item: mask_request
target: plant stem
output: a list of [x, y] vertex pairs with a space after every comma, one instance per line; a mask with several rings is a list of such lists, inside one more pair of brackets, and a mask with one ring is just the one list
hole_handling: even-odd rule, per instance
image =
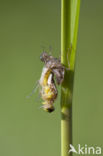
[[68, 152], [70, 148], [70, 144], [72, 144], [72, 98], [73, 90], [74, 74], [75, 56], [76, 46], [77, 38], [78, 22], [79, 16], [80, 0], [61, 0], [61, 61], [62, 63], [66, 68], [70, 68], [70, 70], [66, 70], [65, 73], [64, 80], [62, 84], [61, 91], [61, 112], [62, 116], [61, 123], [61, 156], [69, 156], [73, 153], [68, 153]]

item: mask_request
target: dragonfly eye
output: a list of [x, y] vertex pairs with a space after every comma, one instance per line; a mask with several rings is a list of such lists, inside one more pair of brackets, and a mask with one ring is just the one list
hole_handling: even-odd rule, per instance
[[42, 54], [40, 57], [41, 62], [42, 61], [44, 60]]
[[45, 60], [45, 52], [43, 52], [40, 56], [40, 59], [43, 63]]

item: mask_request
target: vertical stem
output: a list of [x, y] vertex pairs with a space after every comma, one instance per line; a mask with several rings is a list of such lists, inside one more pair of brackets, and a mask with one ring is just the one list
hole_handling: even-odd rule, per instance
[[[73, 153], [68, 153], [70, 148], [70, 144], [72, 144], [72, 99], [73, 89], [74, 73], [75, 55], [76, 47], [77, 35], [78, 25], [78, 21], [80, 4], [80, 0], [61, 0], [61, 62], [66, 68], [70, 67], [70, 70], [66, 70], [65, 73], [64, 80], [62, 84], [61, 91], [61, 112], [62, 116], [61, 123], [61, 156], [71, 156], [72, 154]], [[69, 64], [68, 62], [69, 60]]]
[[[62, 85], [61, 94], [61, 111], [62, 115], [61, 126], [61, 156], [68, 156], [69, 144], [71, 143], [72, 139], [71, 120], [71, 102], [69, 99], [69, 92], [70, 94], [69, 85], [69, 81], [67, 85], [66, 79], [68, 78], [68, 72], [67, 70], [64, 79], [64, 81]], [[71, 29], [70, 25], [71, 15], [71, 9], [70, 11], [71, 5], [71, 1], [69, 0], [61, 0], [61, 60], [62, 64], [64, 64], [67, 68], [68, 66], [67, 53], [70, 47], [71, 41]]]

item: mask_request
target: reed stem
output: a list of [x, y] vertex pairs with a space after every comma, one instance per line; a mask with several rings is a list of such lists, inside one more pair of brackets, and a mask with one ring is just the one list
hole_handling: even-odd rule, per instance
[[78, 24], [79, 16], [80, 4], [80, 0], [61, 0], [61, 62], [65, 67], [69, 69], [65, 71], [64, 81], [63, 81], [61, 89], [61, 112], [62, 116], [61, 123], [61, 156], [71, 156], [72, 154], [73, 153], [68, 153], [70, 148], [70, 144], [72, 144], [72, 98], [73, 92], [74, 74], [75, 57], [77, 38]]

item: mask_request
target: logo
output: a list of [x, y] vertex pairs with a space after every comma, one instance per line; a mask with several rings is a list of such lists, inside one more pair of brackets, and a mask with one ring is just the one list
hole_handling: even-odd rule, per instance
[[79, 144], [78, 144], [76, 149], [71, 143], [70, 145], [70, 149], [68, 153], [72, 153], [71, 152], [78, 154], [84, 154], [82, 155], [87, 154], [95, 154], [100, 155], [102, 153], [101, 149], [102, 148], [98, 146], [96, 147], [90, 146], [92, 147], [90, 147], [85, 144], [86, 145], [82, 146]]

